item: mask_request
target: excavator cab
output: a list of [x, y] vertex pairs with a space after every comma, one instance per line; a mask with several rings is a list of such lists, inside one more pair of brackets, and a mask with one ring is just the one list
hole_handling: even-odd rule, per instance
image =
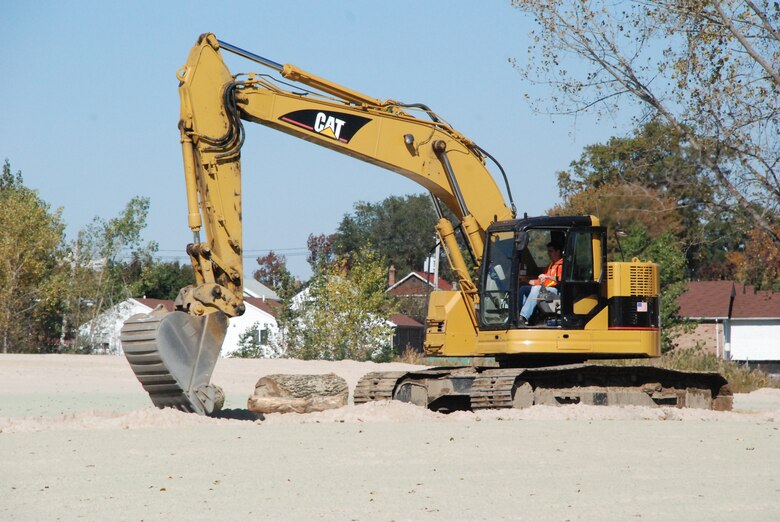
[[[592, 217], [543, 217], [494, 223], [488, 230], [482, 274], [479, 318], [481, 329], [549, 328], [582, 329], [588, 321], [607, 305], [605, 282], [602, 275], [606, 273], [606, 254], [602, 246], [606, 244], [606, 228], [593, 225]], [[563, 247], [563, 267], [561, 280], [553, 290], [542, 287], [533, 315], [524, 324], [520, 319], [520, 310], [523, 303], [520, 289], [542, 274], [550, 262], [546, 248], [551, 242]]]

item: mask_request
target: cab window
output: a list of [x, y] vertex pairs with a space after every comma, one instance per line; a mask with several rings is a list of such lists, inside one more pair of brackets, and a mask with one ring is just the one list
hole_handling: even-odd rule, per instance
[[569, 268], [567, 280], [573, 282], [586, 282], [593, 281], [593, 263], [592, 234], [589, 232], [575, 232], [569, 243], [573, 249], [571, 258], [572, 262]]
[[509, 313], [509, 301], [510, 277], [512, 266], [512, 257], [514, 246], [514, 231], [491, 233], [488, 239], [487, 254], [484, 276], [483, 294], [480, 306], [482, 322], [487, 325], [501, 325], [508, 323]]

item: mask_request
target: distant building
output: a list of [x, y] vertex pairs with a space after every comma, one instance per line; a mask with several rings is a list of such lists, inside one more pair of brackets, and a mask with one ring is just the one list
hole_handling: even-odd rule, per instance
[[[174, 311], [174, 301], [142, 298], [129, 298], [104, 312], [94, 319], [79, 327], [79, 336], [85, 344], [91, 347], [93, 353], [119, 354], [123, 353], [120, 341], [120, 331], [123, 323], [133, 315], [149, 313], [158, 306], [162, 306], [169, 311]], [[240, 336], [245, 333], [254, 333], [261, 346], [268, 344], [277, 329], [275, 315], [279, 306], [277, 301], [255, 297], [245, 297], [246, 310], [243, 315], [229, 319], [229, 324], [221, 352], [221, 356], [229, 356], [238, 349]]]
[[275, 291], [258, 281], [252, 277], [244, 279], [244, 293], [245, 297], [262, 298], [269, 300], [279, 301], [280, 300], [279, 296], [275, 292]]
[[149, 313], [158, 306], [162, 306], [169, 311], [174, 311], [173, 301], [166, 300], [139, 298], [130, 298], [108, 309], [98, 316], [79, 327], [79, 344], [84, 344], [90, 347], [92, 353], [107, 354], [123, 354], [119, 339], [120, 331], [124, 321], [134, 315]]
[[758, 366], [773, 372], [780, 372], [780, 294], [767, 291], [757, 291], [754, 286], [738, 284], [732, 281], [701, 281], [689, 283], [687, 291], [679, 297], [680, 316], [696, 321], [698, 325], [693, 333], [682, 336], [679, 341], [682, 346], [690, 346], [697, 343], [720, 357], [748, 363], [752, 366]]
[[388, 292], [399, 297], [408, 297], [413, 296], [420, 297], [424, 296], [426, 299], [430, 292], [437, 287], [440, 290], [453, 290], [453, 286], [442, 278], [438, 278], [438, 285], [437, 285], [433, 274], [420, 271], [415, 271], [411, 272], [396, 282], [394, 268], [391, 267], [390, 277], [388, 281]]
[[394, 325], [393, 344], [393, 349], [396, 354], [401, 355], [408, 349], [418, 352], [422, 352], [423, 345], [425, 334], [425, 326], [409, 316], [402, 314], [395, 314], [390, 318], [390, 322]]
[[445, 280], [440, 278], [436, 281], [434, 274], [420, 271], [411, 272], [399, 280], [395, 280], [396, 275], [395, 268], [391, 266], [389, 272], [387, 292], [397, 297], [403, 314], [390, 319], [396, 324], [396, 333], [394, 337], [394, 347], [397, 353], [402, 354], [408, 347], [418, 352], [422, 352], [425, 335], [425, 322], [427, 314], [427, 306], [430, 293], [436, 289], [446, 291], [453, 290], [453, 286]]

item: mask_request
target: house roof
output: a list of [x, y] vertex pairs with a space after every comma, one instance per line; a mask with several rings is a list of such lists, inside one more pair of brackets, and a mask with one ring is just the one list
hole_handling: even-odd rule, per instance
[[686, 292], [679, 296], [680, 316], [691, 318], [707, 318], [711, 319], [722, 318], [741, 319], [754, 318], [780, 318], [780, 294], [769, 291], [757, 291], [753, 285], [744, 285], [730, 281], [695, 281], [689, 283]]
[[397, 326], [408, 327], [418, 327], [422, 329], [423, 325], [414, 319], [406, 315], [402, 314], [396, 314], [390, 317], [390, 321]]
[[780, 293], [776, 293], [769, 291], [757, 291], [753, 285], [737, 285], [732, 316], [734, 318], [780, 318]]
[[[417, 271], [412, 273], [415, 275], [432, 286], [433, 286], [434, 282], [434, 275], [435, 274], [421, 271]], [[453, 289], [452, 285], [442, 278], [438, 278], [438, 288], [441, 290], [451, 290]]]
[[132, 298], [137, 302], [154, 310], [158, 305], [163, 305], [167, 311], [171, 312], [174, 311], [174, 300], [166, 300], [147, 298]]
[[254, 297], [244, 297], [244, 301], [276, 318], [281, 310], [282, 304], [278, 301], [270, 299], [265, 299]]
[[[412, 278], [416, 278], [421, 282], [425, 284], [426, 283], [432, 287], [434, 282], [434, 274], [420, 271], [412, 271], [393, 285], [388, 288], [389, 291], [401, 286], [406, 282]], [[438, 278], [438, 288], [441, 290], [451, 290], [453, 289], [452, 285], [442, 278]]]
[[252, 277], [246, 277], [243, 282], [244, 292], [245, 296], [260, 298], [264, 297], [267, 299], [279, 300], [279, 296], [270, 288]]
[[688, 283], [687, 290], [677, 299], [680, 309], [679, 313], [681, 317], [702, 318], [729, 318], [729, 309], [734, 285], [733, 281], [694, 281]]

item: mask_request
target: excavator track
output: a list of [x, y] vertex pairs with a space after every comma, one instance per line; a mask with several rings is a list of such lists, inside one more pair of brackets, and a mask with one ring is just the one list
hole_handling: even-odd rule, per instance
[[[124, 323], [120, 336], [124, 353], [135, 375], [157, 408], [173, 408], [187, 412], [209, 414], [219, 410], [224, 402], [224, 394], [220, 387], [208, 383], [219, 353], [222, 340], [219, 334], [221, 318], [215, 318], [213, 327], [206, 318], [195, 318], [181, 312], [170, 313], [160, 308], [150, 313], [133, 316]], [[194, 338], [199, 342], [187, 342]]]
[[358, 383], [354, 392], [354, 404], [357, 405], [372, 401], [391, 400], [397, 383], [408, 372], [372, 372], [362, 377]]
[[394, 399], [412, 403], [438, 411], [495, 409], [500, 408], [520, 408], [536, 405], [551, 405], [581, 404], [604, 406], [629, 406], [697, 408], [725, 411], [732, 408], [732, 395], [725, 380], [720, 374], [712, 372], [684, 372], [648, 366], [615, 366], [596, 364], [575, 364], [571, 365], [533, 368], [485, 368], [471, 367], [450, 369], [440, 368], [411, 372], [374, 372], [361, 379], [355, 394], [355, 404], [376, 400]]
[[486, 370], [475, 377], [470, 392], [471, 406], [472, 410], [483, 409], [508, 408], [513, 407], [513, 403], [515, 387], [515, 383], [522, 370]]

